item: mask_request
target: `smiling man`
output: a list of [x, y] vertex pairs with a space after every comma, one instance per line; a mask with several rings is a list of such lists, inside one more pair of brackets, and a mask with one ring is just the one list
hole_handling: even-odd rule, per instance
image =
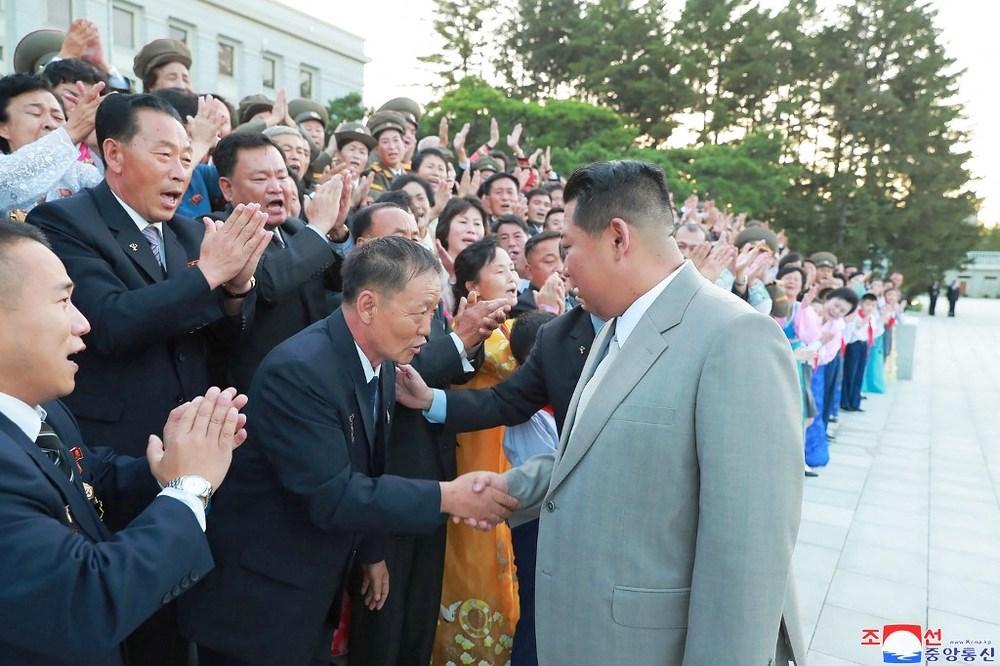
[[[42, 205], [29, 213], [28, 222], [42, 228], [76, 286], [72, 300], [94, 327], [84, 339], [88, 349], [77, 357], [80, 368], [74, 391], [64, 400], [77, 420], [86, 441], [112, 443], [120, 452], [141, 457], [148, 435], [159, 430], [172, 409], [209, 389], [209, 341], [231, 347], [251, 320], [255, 301], [253, 273], [271, 235], [256, 207], [237, 207], [225, 225], [197, 222], [174, 214], [191, 176], [191, 143], [174, 109], [153, 95], [112, 95], [105, 98], [96, 115], [96, 132], [106, 166], [105, 181], [72, 197]], [[162, 659], [183, 659], [185, 647], [171, 627], [172, 606], [141, 630], [135, 644], [143, 651], [133, 655], [137, 663], [163, 663]]]
[[395, 402], [395, 363], [410, 363], [427, 341], [441, 292], [437, 258], [413, 240], [388, 236], [362, 244], [347, 257], [343, 269], [343, 307], [278, 346], [259, 367], [250, 392], [254, 423], [253, 440], [245, 455], [236, 456], [225, 492], [214, 499], [209, 540], [219, 565], [181, 609], [182, 628], [200, 647], [199, 663], [205, 666], [240, 663], [302, 665], [327, 662], [344, 586], [355, 561], [371, 566], [385, 559], [389, 534], [430, 534], [441, 527], [445, 513], [496, 523], [508, 514], [513, 502], [503, 491], [491, 487], [482, 495], [472, 491], [480, 476], [472, 473], [451, 481], [420, 480], [385, 474]]

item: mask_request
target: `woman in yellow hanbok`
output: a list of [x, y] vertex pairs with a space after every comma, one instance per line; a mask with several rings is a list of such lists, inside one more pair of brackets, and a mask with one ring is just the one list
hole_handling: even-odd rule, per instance
[[[509, 663], [514, 632], [519, 615], [518, 598], [510, 529], [503, 523], [491, 531], [481, 532], [462, 525], [449, 523], [441, 604], [432, 662], [435, 666], [504, 665]], [[508, 298], [512, 307], [517, 301], [517, 275], [509, 255], [490, 237], [467, 246], [455, 259], [455, 302], [459, 304], [462, 298], [485, 300]], [[457, 435], [457, 474], [480, 470], [502, 473], [510, 468], [503, 449], [504, 427], [499, 427]], [[490, 387], [502, 381], [514, 371], [516, 362], [511, 352], [508, 337], [512, 323], [509, 319], [485, 341], [485, 361], [471, 380], [460, 388], [476, 389]]]

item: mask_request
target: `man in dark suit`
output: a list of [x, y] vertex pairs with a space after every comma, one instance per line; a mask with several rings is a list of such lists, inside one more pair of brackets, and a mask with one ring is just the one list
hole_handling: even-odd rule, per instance
[[475, 519], [484, 528], [508, 515], [511, 504], [501, 489], [483, 487], [483, 474], [473, 473], [451, 481], [412, 480], [385, 474], [389, 435], [395, 401], [395, 362], [408, 363], [425, 343], [441, 291], [437, 259], [415, 241], [391, 237], [365, 243], [348, 256], [343, 267], [343, 305], [328, 318], [315, 323], [275, 348], [258, 368], [251, 390], [254, 444], [236, 458], [231, 481], [213, 504], [213, 524], [208, 536], [219, 565], [193, 595], [188, 595], [181, 609], [181, 629], [199, 644], [201, 664], [288, 664], [327, 663], [345, 579], [356, 557], [366, 566], [385, 560], [385, 536], [398, 533], [430, 533], [440, 527], [443, 513]]
[[86, 341], [90, 349], [78, 357], [80, 369], [76, 390], [66, 400], [88, 441], [110, 442], [129, 455], [142, 455], [144, 439], [162, 425], [171, 409], [208, 389], [208, 341], [211, 334], [232, 345], [252, 318], [254, 269], [271, 236], [263, 227], [265, 218], [255, 207], [238, 207], [225, 225], [213, 226], [173, 215], [191, 176], [191, 146], [174, 109], [152, 95], [111, 95], [104, 99], [97, 113], [96, 129], [106, 165], [106, 182], [71, 197], [40, 206], [33, 210], [27, 220], [44, 230], [75, 284], [74, 302], [95, 327]]
[[319, 186], [309, 204], [309, 222], [290, 216], [284, 201], [283, 182], [290, 178], [281, 150], [262, 134], [247, 132], [235, 132], [222, 139], [216, 147], [213, 160], [219, 173], [220, 189], [230, 206], [256, 204], [267, 214], [266, 228], [274, 234], [255, 271], [257, 299], [254, 320], [237, 345], [230, 348], [226, 364], [226, 383], [248, 391], [254, 371], [266, 355], [278, 344], [312, 323], [329, 315], [333, 308], [327, 294], [328, 288], [339, 291], [341, 254], [350, 238], [344, 223], [349, 205], [349, 191], [344, 189], [342, 178], [336, 177]]
[[[65, 399], [88, 441], [109, 442], [122, 453], [141, 457], [147, 436], [160, 428], [173, 408], [203, 393], [209, 386], [209, 341], [232, 346], [252, 318], [254, 271], [272, 233], [264, 229], [265, 216], [255, 206], [238, 207], [226, 224], [200, 223], [174, 215], [191, 175], [191, 143], [174, 109], [153, 95], [109, 95], [98, 109], [95, 124], [106, 167], [106, 180], [98, 186], [33, 209], [27, 221], [44, 230], [75, 284], [74, 302], [95, 327], [86, 340], [89, 349], [78, 356], [80, 370], [75, 391]], [[178, 634], [172, 606], [152, 618], [129, 643], [133, 660], [145, 664], [175, 664], [185, 658], [188, 649]]]
[[[396, 666], [402, 664], [426, 665], [430, 662], [440, 602], [447, 528], [444, 523], [428, 536], [396, 535], [388, 540], [384, 568], [367, 569], [352, 582], [350, 664], [357, 666]], [[432, 386], [441, 387], [466, 381], [483, 361], [482, 342], [505, 318], [504, 301], [499, 300], [462, 306], [450, 326], [439, 303], [431, 320], [427, 343], [413, 359], [411, 364]], [[397, 405], [393, 414], [394, 426], [391, 430], [386, 473], [407, 478], [446, 481], [456, 477], [455, 436], [438, 424], [429, 423], [418, 411]], [[387, 235], [415, 239], [418, 235], [417, 223], [411, 214], [392, 204], [373, 204], [359, 211], [352, 220], [352, 231], [359, 245]], [[392, 594], [379, 594], [390, 589]]]
[[[232, 448], [246, 437], [237, 410], [247, 399], [231, 390], [212, 389], [202, 398], [174, 409], [163, 429], [163, 440], [150, 435], [146, 458], [119, 456], [111, 449], [88, 449], [71, 414], [57, 399], [73, 390], [77, 365], [70, 359], [82, 351], [89, 323], [70, 301], [73, 285], [58, 258], [51, 252], [42, 233], [28, 225], [0, 222], [0, 464], [5, 472], [0, 477], [0, 606], [8, 610], [0, 627], [0, 662], [12, 664], [120, 664], [124, 638], [160, 607], [191, 587], [214, 565], [204, 533], [205, 501], [223, 480], [231, 460]], [[129, 524], [114, 535], [101, 519], [113, 515]]]

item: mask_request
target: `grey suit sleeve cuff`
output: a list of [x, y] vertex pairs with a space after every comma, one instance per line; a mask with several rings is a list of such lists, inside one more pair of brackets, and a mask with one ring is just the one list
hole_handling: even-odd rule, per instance
[[514, 527], [538, 518], [541, 506], [548, 491], [555, 460], [555, 454], [544, 454], [533, 457], [523, 464], [510, 470], [503, 475], [508, 487], [508, 493], [520, 502], [520, 508], [514, 512], [508, 521], [510, 525]]

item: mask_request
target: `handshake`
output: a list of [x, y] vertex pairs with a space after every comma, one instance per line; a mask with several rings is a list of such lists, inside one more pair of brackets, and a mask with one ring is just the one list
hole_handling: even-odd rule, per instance
[[508, 518], [519, 505], [518, 501], [506, 493], [506, 482], [500, 474], [486, 471], [466, 473], [452, 481], [441, 482], [441, 512], [451, 514], [453, 522], [485, 531], [489, 530]]

